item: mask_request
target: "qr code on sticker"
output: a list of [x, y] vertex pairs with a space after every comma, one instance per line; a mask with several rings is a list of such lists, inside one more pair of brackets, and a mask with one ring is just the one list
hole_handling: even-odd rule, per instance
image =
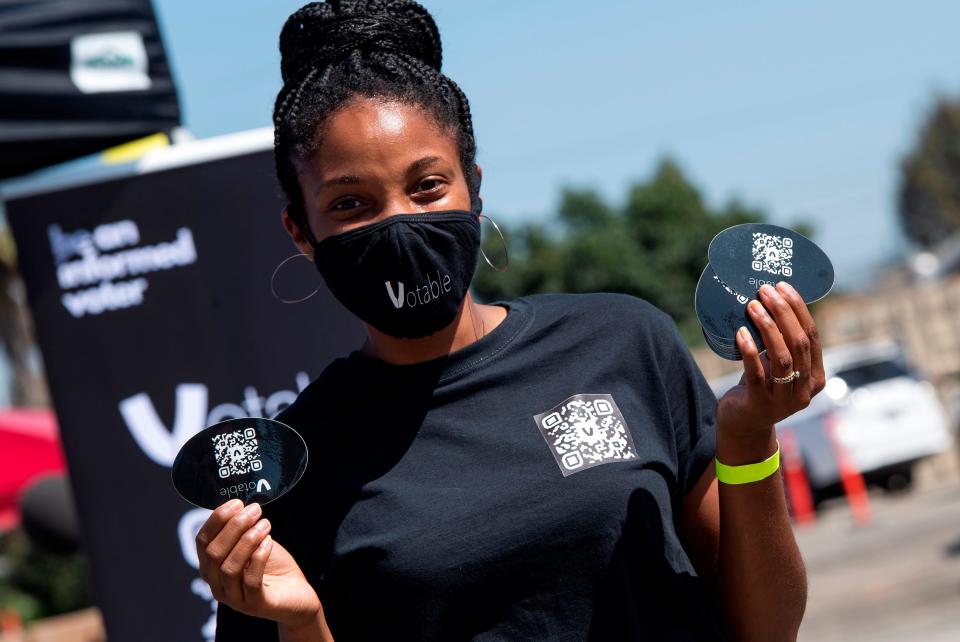
[[793, 241], [790, 237], [758, 233], [753, 233], [752, 266], [754, 271], [765, 271], [775, 275], [792, 276]]
[[238, 430], [213, 436], [214, 451], [219, 477], [225, 478], [231, 475], [244, 474], [261, 470], [262, 464], [259, 454], [258, 444], [254, 428], [247, 428], [242, 430]]
[[637, 455], [632, 437], [622, 416], [610, 394], [592, 395], [581, 394], [572, 396], [547, 412], [534, 417], [564, 476], [607, 462], [635, 459]]

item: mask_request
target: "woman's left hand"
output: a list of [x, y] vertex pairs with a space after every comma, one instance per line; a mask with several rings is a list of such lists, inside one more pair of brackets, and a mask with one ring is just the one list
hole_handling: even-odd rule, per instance
[[[747, 441], [768, 438], [774, 425], [810, 404], [811, 398], [823, 389], [825, 381], [821, 347], [816, 325], [805, 303], [795, 289], [782, 281], [776, 288], [765, 284], [759, 291], [760, 302], [753, 300], [747, 305], [748, 313], [761, 334], [767, 351], [762, 356], [748, 331], [742, 327], [735, 339], [744, 361], [744, 373], [739, 384], [722, 396], [717, 411], [717, 425], [730, 439]], [[790, 383], [776, 383], [773, 378], [788, 377], [796, 371], [800, 374]]]

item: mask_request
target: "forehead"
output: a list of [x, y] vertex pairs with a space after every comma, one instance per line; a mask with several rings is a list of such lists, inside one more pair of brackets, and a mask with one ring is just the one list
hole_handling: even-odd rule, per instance
[[343, 106], [330, 116], [325, 124], [317, 151], [300, 170], [304, 177], [322, 180], [325, 175], [342, 173], [363, 174], [377, 174], [406, 169], [411, 160], [434, 155], [455, 165], [459, 157], [454, 132], [444, 130], [431, 115], [418, 106], [392, 101], [369, 99], [357, 99]]

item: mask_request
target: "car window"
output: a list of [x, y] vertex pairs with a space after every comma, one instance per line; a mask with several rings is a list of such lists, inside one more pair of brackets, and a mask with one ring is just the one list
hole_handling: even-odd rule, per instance
[[912, 374], [902, 362], [890, 360], [864, 363], [838, 370], [836, 375], [845, 381], [850, 389], [897, 377], [912, 376]]

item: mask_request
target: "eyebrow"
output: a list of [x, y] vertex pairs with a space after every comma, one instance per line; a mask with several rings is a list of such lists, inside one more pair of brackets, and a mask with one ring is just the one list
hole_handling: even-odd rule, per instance
[[413, 162], [407, 169], [407, 173], [411, 173], [421, 169], [434, 163], [441, 160], [439, 156], [425, 156]]
[[353, 184], [358, 184], [363, 181], [360, 177], [353, 175], [341, 175], [341, 176], [330, 179], [321, 183], [314, 191], [314, 196], [317, 196], [322, 189], [336, 185]]
[[[317, 196], [322, 189], [336, 185], [355, 184], [359, 184], [364, 181], [361, 177], [354, 175], [342, 175], [323, 182], [318, 186], [314, 192], [314, 196]], [[441, 160], [439, 156], [425, 156], [411, 163], [407, 169], [406, 173], [413, 173]]]

